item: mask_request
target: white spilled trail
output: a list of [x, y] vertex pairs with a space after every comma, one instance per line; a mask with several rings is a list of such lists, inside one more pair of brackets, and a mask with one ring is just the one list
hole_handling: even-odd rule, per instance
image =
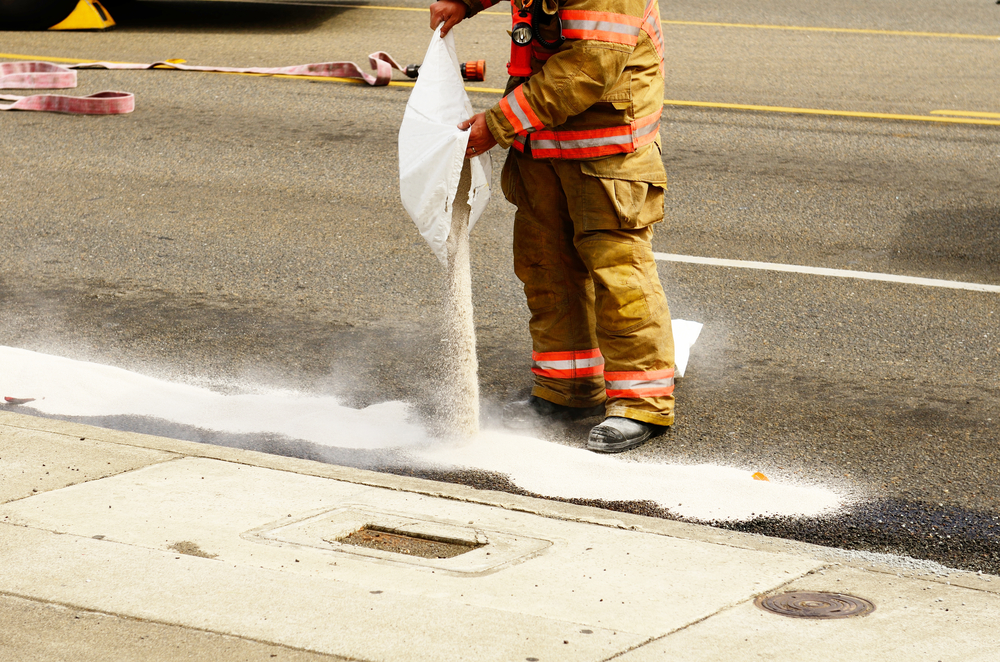
[[805, 517], [833, 512], [842, 505], [842, 499], [832, 491], [812, 486], [804, 486], [754, 480], [750, 471], [711, 465], [671, 465], [630, 462], [614, 456], [599, 455], [586, 450], [496, 431], [488, 431], [481, 434], [473, 443], [459, 447], [433, 447], [416, 452], [417, 457], [441, 466], [483, 469], [505, 474], [519, 487], [542, 496], [617, 501], [652, 501], [680, 516], [703, 521], [743, 521], [759, 516]]
[[237, 433], [272, 433], [328, 446], [370, 449], [392, 448], [428, 442], [423, 426], [407, 422], [409, 406], [401, 402], [380, 403], [360, 410], [342, 406], [335, 398], [311, 396], [287, 391], [277, 391], [239, 395], [226, 395], [204, 388], [169, 382], [113, 367], [79, 361], [8, 347], [0, 347], [0, 396], [36, 399], [19, 408], [24, 413], [38, 412], [51, 415], [85, 417], [136, 416], [155, 418], [215, 431]]
[[112, 367], [0, 346], [0, 396], [36, 399], [15, 409], [26, 414], [83, 417], [142, 416], [215, 431], [248, 434], [270, 433], [327, 447], [364, 450], [397, 449], [417, 467], [468, 468], [505, 474], [520, 488], [543, 496], [618, 501], [651, 501], [681, 516], [702, 521], [747, 520], [757, 516], [811, 516], [832, 512], [842, 505], [842, 499], [832, 491], [816, 487], [752, 480], [751, 471], [709, 465], [691, 466], [631, 462], [619, 456], [607, 456], [530, 437], [485, 431], [465, 445], [435, 443], [422, 426], [411, 420], [407, 403], [386, 402], [358, 410], [342, 406], [336, 399], [283, 391], [229, 395], [190, 385], [173, 383]]

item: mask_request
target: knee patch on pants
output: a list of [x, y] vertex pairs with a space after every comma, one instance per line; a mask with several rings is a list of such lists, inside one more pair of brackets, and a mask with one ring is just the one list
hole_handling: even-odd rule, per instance
[[577, 243], [577, 248], [591, 272], [594, 284], [596, 323], [599, 328], [611, 334], [626, 334], [641, 328], [659, 316], [665, 308], [665, 299], [648, 242], [649, 230], [641, 231], [618, 231], [590, 233]]

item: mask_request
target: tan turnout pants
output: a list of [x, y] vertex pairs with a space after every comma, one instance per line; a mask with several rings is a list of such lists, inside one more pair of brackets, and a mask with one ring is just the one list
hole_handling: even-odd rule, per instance
[[637, 154], [594, 161], [533, 159], [510, 149], [501, 179], [504, 194], [517, 208], [514, 226], [514, 263], [516, 276], [522, 281], [531, 315], [529, 326], [533, 342], [534, 395], [561, 405], [584, 408], [606, 402], [606, 416], [618, 416], [660, 425], [672, 425], [674, 416], [674, 350], [670, 316], [651, 249], [652, 224], [662, 219], [664, 199], [662, 167], [657, 146], [652, 145]]

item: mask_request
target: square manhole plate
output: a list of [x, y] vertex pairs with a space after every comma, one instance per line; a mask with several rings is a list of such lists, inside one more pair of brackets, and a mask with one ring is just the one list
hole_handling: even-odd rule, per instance
[[487, 573], [534, 556], [551, 545], [550, 541], [528, 537], [509, 532], [477, 528], [453, 522], [380, 511], [359, 506], [344, 506], [293, 521], [281, 520], [244, 533], [243, 538], [254, 542], [303, 546], [340, 554], [348, 554], [386, 562], [418, 566], [465, 574]]
[[335, 542], [372, 549], [376, 549], [425, 558], [450, 558], [473, 550], [484, 545], [485, 543], [446, 539], [384, 529], [377, 526], [366, 526], [339, 539]]

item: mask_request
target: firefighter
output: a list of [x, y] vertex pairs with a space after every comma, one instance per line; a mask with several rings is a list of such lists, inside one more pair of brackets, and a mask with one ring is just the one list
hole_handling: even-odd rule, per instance
[[[503, 420], [509, 427], [528, 427], [541, 420], [577, 420], [603, 413], [606, 418], [591, 430], [586, 448], [599, 452], [621, 452], [640, 445], [674, 422], [674, 352], [670, 316], [651, 248], [652, 225], [663, 218], [665, 174], [661, 158], [659, 127], [664, 85], [663, 42], [657, 0], [513, 0], [514, 25], [510, 77], [504, 97], [494, 106], [459, 125], [470, 132], [468, 158], [498, 145], [509, 150], [500, 181], [505, 197], [517, 207], [514, 223], [514, 271], [523, 284], [530, 312], [534, 385], [529, 400], [507, 404]], [[493, 4], [492, 0], [439, 0], [430, 6], [432, 29], [442, 24], [442, 36], [456, 24]], [[517, 30], [518, 20], [532, 24], [530, 44], [524, 45], [526, 32]]]

